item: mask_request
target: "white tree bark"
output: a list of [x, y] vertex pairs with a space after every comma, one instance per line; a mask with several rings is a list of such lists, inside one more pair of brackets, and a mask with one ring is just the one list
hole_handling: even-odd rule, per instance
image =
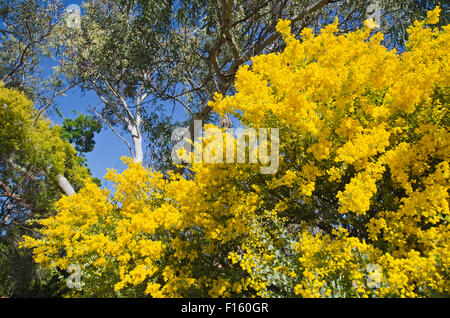
[[61, 190], [65, 195], [70, 196], [74, 195], [76, 193], [69, 181], [62, 175], [57, 175], [57, 178], [58, 184]]
[[[141, 116], [142, 105], [144, 101], [148, 96], [148, 92], [146, 92], [143, 83], [141, 85], [135, 101], [135, 111], [131, 111], [134, 107], [130, 107], [127, 98], [121, 94], [120, 90], [114, 88], [107, 79], [104, 79], [110, 93], [119, 101], [119, 103], [115, 112], [123, 123], [125, 124], [126, 130], [129, 134], [131, 136], [132, 144], [115, 129], [113, 124], [105, 118], [100, 113], [93, 109], [96, 114], [105, 124], [109, 126], [118, 137], [126, 144], [130, 151], [130, 153], [136, 163], [142, 163], [144, 158], [143, 137], [141, 133], [142, 115]], [[107, 96], [103, 96], [101, 92], [97, 92], [97, 94], [105, 105], [110, 103]]]
[[139, 126], [135, 125], [132, 126], [128, 128], [132, 136], [133, 145], [134, 149], [134, 158], [133, 158], [136, 163], [142, 163], [144, 155], [143, 150], [143, 141]]
[[[71, 196], [76, 193], [69, 181], [62, 175], [58, 174], [57, 177], [58, 186], [63, 193], [68, 196]], [[15, 168], [19, 170], [24, 173], [27, 173], [27, 170], [14, 162], [11, 158], [6, 160]], [[46, 167], [43, 172], [47, 175], [49, 176], [51, 167]]]
[[142, 103], [148, 95], [144, 90], [144, 86], [141, 86], [139, 94], [136, 101], [136, 114], [134, 118], [133, 122], [129, 127], [130, 132], [132, 137], [134, 148], [134, 161], [137, 163], [142, 163], [144, 158], [143, 145], [143, 140], [141, 132], [141, 125], [142, 121], [141, 112]]

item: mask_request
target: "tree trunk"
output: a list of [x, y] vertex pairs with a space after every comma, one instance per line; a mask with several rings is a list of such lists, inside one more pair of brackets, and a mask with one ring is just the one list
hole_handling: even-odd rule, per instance
[[62, 175], [57, 175], [57, 178], [58, 184], [61, 190], [65, 195], [70, 196], [74, 195], [76, 193], [69, 181]]
[[[65, 195], [70, 196], [76, 193], [69, 181], [62, 175], [57, 175], [57, 179], [58, 185], [60, 189]], [[8, 159], [7, 161], [15, 168], [19, 170], [24, 173], [28, 172], [26, 169], [15, 163], [12, 159]], [[43, 172], [48, 176], [50, 172], [51, 167], [46, 167]]]
[[134, 161], [137, 163], [142, 163], [143, 159], [143, 153], [142, 138], [141, 136], [133, 135], [133, 141], [135, 153], [134, 156]]
[[143, 153], [143, 142], [142, 137], [139, 126], [138, 126], [140, 121], [137, 120], [137, 124], [135, 125], [129, 125], [129, 127], [128, 128], [131, 134], [134, 148], [134, 158], [133, 158], [136, 163], [142, 163], [143, 161], [144, 154]]

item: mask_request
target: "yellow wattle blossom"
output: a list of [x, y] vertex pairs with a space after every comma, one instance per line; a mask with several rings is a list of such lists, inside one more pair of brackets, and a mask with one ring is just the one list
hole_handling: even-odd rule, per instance
[[427, 23], [430, 24], [436, 24], [439, 22], [439, 18], [441, 10], [439, 6], [438, 6], [433, 10], [428, 12], [427, 15]]
[[373, 19], [369, 19], [364, 22], [364, 25], [370, 29], [374, 29], [380, 27], [378, 24], [377, 25]]
[[[408, 29], [409, 37], [405, 52], [400, 53], [382, 46], [382, 33], [372, 34], [370, 21], [363, 29], [347, 34], [338, 34], [338, 21], [326, 27], [316, 36], [311, 29], [302, 30], [299, 39], [291, 31], [289, 21], [280, 21], [277, 27], [287, 45], [284, 52], [253, 57], [251, 66], [242, 66], [236, 74], [236, 93], [231, 96], [216, 95], [209, 105], [218, 112], [235, 114], [248, 127], [271, 127], [280, 129], [280, 169], [273, 175], [260, 175], [260, 163], [229, 164], [223, 163], [195, 163], [188, 167], [191, 173], [189, 179], [172, 172], [165, 176], [124, 158], [127, 168], [122, 174], [110, 169], [106, 177], [115, 184], [114, 194], [88, 183], [76, 196], [62, 198], [56, 205], [57, 215], [41, 221], [41, 238], [25, 237], [22, 246], [34, 249], [35, 261], [44, 266], [64, 268], [71, 264], [82, 264], [85, 282], [83, 289], [72, 294], [81, 296], [228, 297], [426, 297], [450, 294], [450, 230], [449, 189], [450, 181], [449, 88], [450, 26], [430, 30], [424, 21], [415, 23]], [[441, 9], [437, 8], [428, 15], [427, 24], [436, 23]]]

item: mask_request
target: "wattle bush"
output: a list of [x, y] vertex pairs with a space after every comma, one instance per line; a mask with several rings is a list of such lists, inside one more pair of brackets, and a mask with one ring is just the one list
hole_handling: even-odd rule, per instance
[[192, 165], [193, 176], [190, 180], [172, 173], [169, 178], [126, 159], [128, 167], [123, 173], [109, 172], [105, 178], [114, 182], [116, 190], [113, 195], [89, 182], [77, 195], [62, 198], [57, 204], [58, 215], [41, 221], [43, 238], [26, 237], [23, 246], [34, 249], [36, 262], [48, 267], [65, 269], [71, 264], [80, 264], [82, 289], [73, 291], [73, 296], [232, 297], [262, 296], [267, 297], [427, 297], [450, 292], [449, 170], [450, 147], [449, 121], [450, 45], [449, 26], [438, 29], [431, 26], [439, 20], [439, 8], [429, 13], [426, 21], [414, 23], [409, 30], [409, 40], [405, 52], [388, 51], [381, 43], [384, 35], [372, 32], [373, 22], [369, 21], [364, 29], [348, 34], [338, 34], [338, 22], [328, 26], [316, 37], [309, 28], [301, 32], [299, 41], [290, 31], [289, 21], [280, 21], [277, 27], [287, 45], [283, 53], [258, 56], [237, 72], [234, 96], [217, 96], [211, 104], [217, 112], [235, 114], [247, 128], [280, 128], [280, 168], [274, 176], [260, 174], [260, 164], [197, 163]]

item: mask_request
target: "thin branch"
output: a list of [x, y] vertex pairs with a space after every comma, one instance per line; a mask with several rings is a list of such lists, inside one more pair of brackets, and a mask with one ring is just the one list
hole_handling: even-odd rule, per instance
[[[331, 3], [337, 2], [340, 0], [321, 0], [310, 6], [295, 17], [291, 18], [292, 23], [299, 22], [312, 13], [316, 12], [321, 9], [327, 5]], [[257, 46], [252, 48], [251, 50], [253, 55], [258, 55], [266, 48], [275, 41], [281, 37], [281, 35], [277, 32], [275, 32], [267, 39], [263, 42]], [[248, 54], [246, 54], [246, 58], [247, 57], [251, 56]]]
[[53, 95], [49, 102], [43, 107], [40, 109], [34, 121], [34, 124], [36, 124], [39, 119], [42, 115], [53, 103], [56, 97], [57, 97], [64, 94], [68, 91], [80, 83], [73, 83], [68, 87], [64, 89]]
[[0, 29], [0, 33], [1, 33], [6, 36], [6, 35], [10, 34], [9, 35], [17, 36], [17, 34], [11, 31], [4, 29]]
[[180, 99], [175, 95], [176, 96], [165, 94], [161, 97], [164, 99], [172, 99], [178, 102], [192, 115], [193, 115], [193, 113], [190, 107], [188, 106]]
[[255, 8], [248, 14], [243, 18], [234, 22], [231, 26], [232, 27], [234, 27], [244, 22], [245, 22], [252, 17], [264, 7], [268, 5], [273, 0], [269, 0], [265, 2], [264, 2], [259, 6]]
[[116, 91], [105, 77], [103, 77], [105, 81], [106, 84], [112, 93], [120, 100], [124, 107], [131, 121], [135, 121], [134, 115], [133, 114], [128, 106], [128, 104], [123, 96], [122, 96]]
[[[32, 39], [32, 35], [30, 33], [30, 41], [25, 47], [21, 53], [16, 64], [10, 72], [2, 78], [2, 82], [6, 83], [7, 79], [19, 71], [20, 68], [24, 65], [25, 61], [25, 57], [27, 52], [32, 46], [41, 42], [46, 38], [50, 36], [53, 30], [57, 23], [53, 24], [50, 24], [48, 31], [37, 39], [35, 40]], [[29, 28], [28, 24], [26, 24], [26, 27]]]
[[97, 112], [94, 108], [90, 106], [90, 108], [99, 118], [103, 123], [110, 127], [115, 134], [126, 144], [129, 150], [132, 157], [134, 158], [134, 154], [131, 146], [118, 132], [113, 126], [113, 125], [103, 118], [103, 116]]
[[24, 207], [29, 208], [30, 208], [30, 205], [24, 201], [24, 199], [19, 195], [14, 193], [7, 185], [0, 181], [0, 188], [1, 186], [4, 190], [4, 194], [0, 194], [0, 196], [4, 196], [12, 199], [16, 201], [21, 203]]

